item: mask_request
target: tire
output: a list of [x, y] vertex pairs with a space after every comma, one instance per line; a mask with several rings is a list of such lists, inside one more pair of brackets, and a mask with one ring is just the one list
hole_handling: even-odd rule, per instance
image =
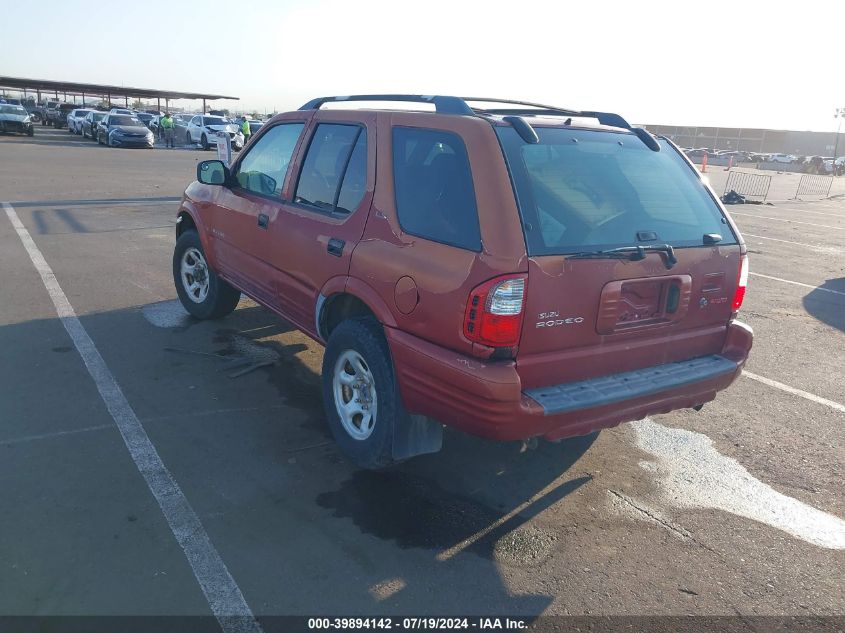
[[[202, 320], [222, 318], [234, 311], [240, 298], [240, 292], [222, 279], [208, 266], [198, 233], [194, 230], [187, 230], [177, 239], [173, 259], [173, 276], [178, 296], [184, 308], [194, 317]], [[194, 274], [189, 278], [183, 277], [183, 263], [189, 267], [193, 262], [198, 263], [206, 279], [200, 279], [198, 285], [205, 286], [205, 293], [192, 291], [189, 286]]]
[[[397, 425], [407, 423], [408, 415], [402, 403], [389, 350], [380, 324], [372, 318], [353, 318], [340, 323], [331, 334], [325, 351], [322, 368], [322, 391], [325, 413], [332, 435], [342, 451], [353, 463], [362, 468], [374, 470], [384, 468], [396, 463], [392, 455], [394, 431]], [[357, 375], [363, 378], [364, 392], [369, 399], [368, 412], [359, 411], [350, 417], [342, 416], [343, 402], [354, 407], [362, 393], [361, 387], [344, 386], [341, 377], [344, 373], [347, 380], [354, 380]], [[363, 363], [357, 369], [353, 366], [356, 360]]]
[[207, 137], [205, 133], [203, 133], [201, 137], [201, 145], [203, 150], [208, 150], [209, 146]]
[[27, 134], [29, 137], [33, 137], [34, 135], [34, 128], [32, 127], [31, 126], [27, 132]]
[[194, 144], [194, 143], [190, 134], [190, 132], [186, 132], [186, 144], [189, 146]]

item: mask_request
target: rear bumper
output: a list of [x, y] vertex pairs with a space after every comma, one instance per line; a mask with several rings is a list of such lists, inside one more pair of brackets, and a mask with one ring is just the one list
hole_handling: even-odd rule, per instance
[[[405, 406], [410, 412], [426, 415], [472, 434], [499, 440], [513, 440], [539, 436], [556, 439], [585, 434], [651, 415], [699, 405], [714, 399], [717, 392], [729, 386], [740, 374], [752, 345], [753, 335], [749, 327], [737, 321], [729, 323], [721, 354], [691, 364], [682, 376], [679, 367], [663, 366], [667, 373], [678, 376], [675, 381], [651, 381], [645, 389], [616, 388], [614, 384], [623, 385], [625, 373], [573, 385], [554, 385], [524, 392], [514, 363], [492, 363], [460, 355], [392, 328], [386, 330]], [[539, 392], [565, 392], [571, 395], [573, 386], [580, 386], [590, 389], [600, 386], [608, 397], [604, 400], [586, 398], [583, 405], [569, 403], [563, 406], [542, 405]]]

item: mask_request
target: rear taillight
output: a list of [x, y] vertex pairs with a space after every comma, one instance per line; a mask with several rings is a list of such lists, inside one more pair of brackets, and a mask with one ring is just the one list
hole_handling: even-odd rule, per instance
[[464, 334], [469, 340], [492, 347], [509, 347], [516, 346], [520, 340], [527, 275], [508, 275], [491, 280], [475, 288], [468, 299], [464, 322]]
[[741, 263], [738, 275], [738, 279], [732, 306], [734, 311], [738, 311], [742, 305], [746, 291], [749, 269], [748, 256], [744, 254], [741, 258]]

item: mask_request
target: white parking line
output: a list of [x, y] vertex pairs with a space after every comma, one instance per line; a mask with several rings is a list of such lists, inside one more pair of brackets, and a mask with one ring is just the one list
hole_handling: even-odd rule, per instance
[[845, 292], [824, 288], [790, 280], [783, 279], [778, 277], [771, 276], [753, 272], [749, 272], [749, 275], [778, 281], [784, 283], [795, 285], [811, 289], [829, 293], [842, 296], [845, 296]]
[[828, 247], [821, 245], [816, 245], [775, 238], [774, 238], [752, 234], [742, 231], [742, 237], [750, 237], [760, 239], [782, 242], [809, 248], [818, 249], [827, 252], [839, 252], [837, 248], [833, 247]]
[[839, 213], [828, 213], [805, 209], [795, 210], [795, 211], [802, 214], [808, 213], [818, 215], [833, 217], [841, 219], [845, 219], [845, 214]]
[[776, 218], [768, 216], [761, 216], [753, 214], [731, 211], [729, 215], [739, 215], [762, 219], [772, 220], [790, 223], [800, 224], [836, 230], [845, 230], [845, 227], [841, 226], [837, 227], [838, 226], [823, 225], [780, 218]]
[[744, 369], [742, 375], [753, 380], [760, 382], [769, 386], [823, 405], [838, 411], [845, 413], [845, 405], [817, 396], [813, 394], [770, 379], [757, 375]]
[[198, 517], [165, 465], [92, 340], [76, 316], [73, 308], [59, 284], [52, 270], [11, 205], [3, 203], [6, 214], [17, 233], [53, 302], [58, 316], [83, 360], [108, 410], [120, 431], [131, 457], [158, 503], [176, 540], [182, 548], [213, 613], [225, 633], [261, 633], [262, 629], [254, 617], [241, 591], [208, 536]]

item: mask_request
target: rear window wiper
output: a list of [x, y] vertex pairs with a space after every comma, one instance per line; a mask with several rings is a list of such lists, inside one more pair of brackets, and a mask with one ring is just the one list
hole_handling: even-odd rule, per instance
[[630, 261], [639, 261], [645, 259], [648, 252], [659, 252], [665, 255], [664, 259], [664, 263], [667, 269], [671, 269], [677, 262], [674, 252], [674, 248], [668, 244], [663, 245], [629, 246], [597, 251], [588, 251], [572, 254], [567, 257], [570, 259], [626, 259]]

